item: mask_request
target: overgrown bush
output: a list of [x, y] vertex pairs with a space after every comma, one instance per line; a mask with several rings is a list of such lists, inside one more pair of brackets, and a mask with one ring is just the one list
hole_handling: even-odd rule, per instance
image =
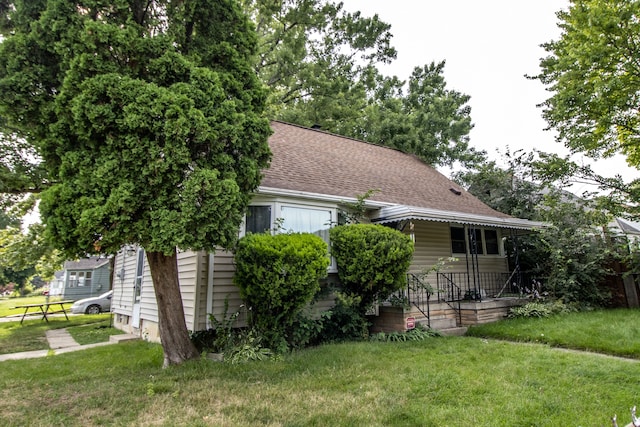
[[321, 342], [359, 341], [369, 338], [369, 328], [370, 324], [366, 318], [360, 311], [357, 304], [350, 298], [339, 295], [336, 301], [336, 305], [330, 310], [323, 313], [321, 318], [322, 322], [322, 328], [319, 337]]
[[552, 313], [548, 305], [541, 302], [530, 302], [522, 306], [510, 308], [508, 316], [510, 318], [542, 318], [549, 317]]
[[533, 301], [519, 307], [514, 307], [509, 310], [508, 318], [544, 318], [552, 315], [568, 313], [578, 311], [580, 305], [575, 303], [565, 304], [561, 299], [550, 301]]
[[240, 239], [235, 253], [236, 271], [233, 282], [240, 288], [240, 293], [249, 309], [249, 323], [262, 336], [264, 345], [276, 351], [286, 348], [286, 332], [292, 325], [296, 316], [320, 289], [319, 280], [327, 275], [327, 268], [330, 262], [326, 243], [318, 236], [306, 233], [274, 234], [250, 234]]
[[410, 237], [396, 230], [379, 225], [360, 224], [333, 227], [330, 231], [332, 246], [331, 252], [336, 260], [339, 277], [345, 293], [350, 296], [359, 299], [357, 307], [361, 314], [365, 313], [376, 300], [385, 300], [394, 292], [403, 287], [406, 282], [406, 274], [412, 259], [414, 247]]

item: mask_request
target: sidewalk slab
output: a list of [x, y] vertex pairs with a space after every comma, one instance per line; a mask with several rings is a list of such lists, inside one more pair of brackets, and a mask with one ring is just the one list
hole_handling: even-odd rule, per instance
[[66, 329], [52, 329], [46, 331], [46, 337], [48, 341], [50, 349], [57, 349], [71, 347], [75, 347], [80, 346]]
[[0, 357], [0, 362], [8, 360], [19, 360], [35, 358], [46, 357], [51, 350], [37, 350], [35, 351], [21, 352], [17, 353], [1, 354]]

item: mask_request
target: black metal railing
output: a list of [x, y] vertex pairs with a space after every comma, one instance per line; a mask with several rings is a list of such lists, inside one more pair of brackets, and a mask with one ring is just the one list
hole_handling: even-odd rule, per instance
[[429, 304], [430, 298], [433, 293], [430, 286], [424, 282], [420, 276], [412, 273], [407, 273], [406, 278], [406, 287], [393, 294], [387, 301], [393, 304], [400, 304], [411, 307], [411, 306], [415, 307], [424, 315], [427, 320], [427, 324], [430, 328]]
[[462, 288], [457, 285], [450, 277], [441, 273], [436, 276], [438, 300], [446, 303], [456, 312], [457, 324], [459, 327], [462, 323], [461, 301], [462, 299]]
[[[488, 272], [471, 274], [463, 272], [456, 272], [438, 273], [437, 278], [438, 298], [446, 301], [465, 300], [481, 301], [488, 298], [520, 297], [531, 294], [535, 289], [537, 281], [517, 269], [510, 273], [506, 273]], [[454, 285], [460, 290], [460, 295], [456, 294], [457, 290], [451, 286]]]

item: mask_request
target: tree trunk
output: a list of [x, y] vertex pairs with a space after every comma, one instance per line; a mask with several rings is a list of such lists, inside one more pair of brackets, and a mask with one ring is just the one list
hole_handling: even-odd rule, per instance
[[155, 291], [159, 321], [159, 332], [164, 354], [163, 368], [173, 364], [179, 364], [187, 360], [198, 358], [200, 354], [190, 339], [186, 325], [178, 278], [177, 257], [175, 252], [168, 256], [160, 252], [146, 252]]

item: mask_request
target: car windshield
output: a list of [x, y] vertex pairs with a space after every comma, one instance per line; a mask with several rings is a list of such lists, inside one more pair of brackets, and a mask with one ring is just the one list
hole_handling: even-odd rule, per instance
[[112, 290], [108, 291], [105, 293], [99, 296], [98, 298], [106, 298], [110, 295], [112, 291], [110, 291]]

